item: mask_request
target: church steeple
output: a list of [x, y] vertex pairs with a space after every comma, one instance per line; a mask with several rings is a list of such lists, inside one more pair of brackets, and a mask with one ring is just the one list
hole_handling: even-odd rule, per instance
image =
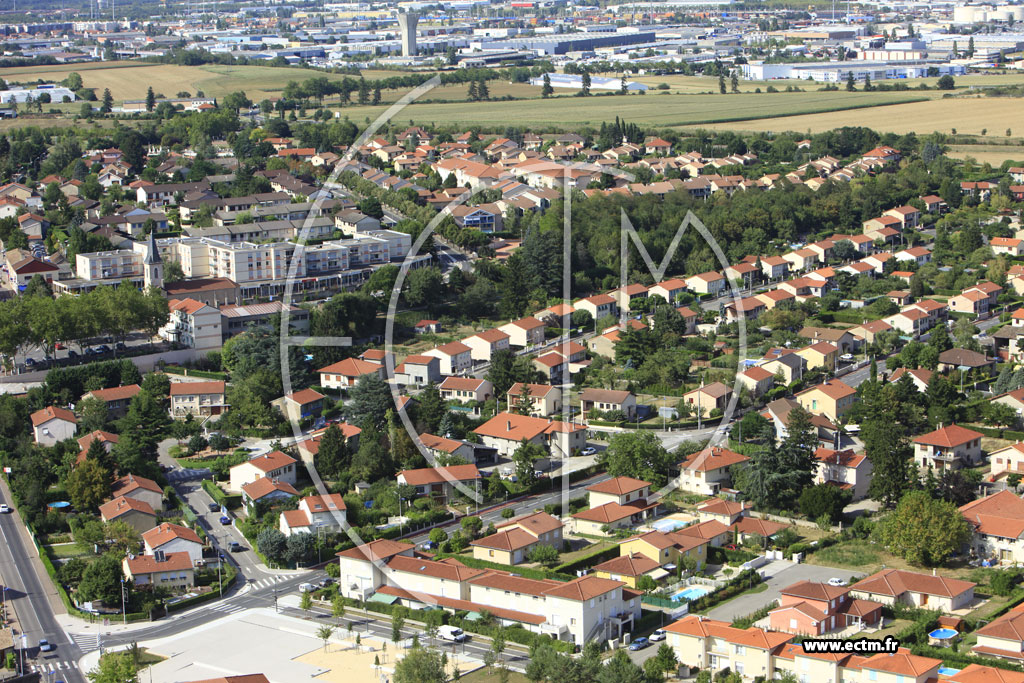
[[162, 288], [163, 282], [163, 263], [156, 244], [154, 232], [150, 232], [148, 237], [146, 253], [143, 263], [144, 286], [147, 288], [151, 287]]

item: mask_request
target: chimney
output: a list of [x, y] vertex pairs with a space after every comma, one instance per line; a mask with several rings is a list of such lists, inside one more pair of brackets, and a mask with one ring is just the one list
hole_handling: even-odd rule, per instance
[[506, 431], [511, 431], [512, 429], [511, 421], [507, 419], [506, 424]]

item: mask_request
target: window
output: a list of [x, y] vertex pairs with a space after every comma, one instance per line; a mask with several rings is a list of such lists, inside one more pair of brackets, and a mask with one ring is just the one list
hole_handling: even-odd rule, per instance
[[873, 670], [868, 670], [868, 680], [873, 681], [877, 681], [877, 671]]
[[734, 645], [734, 654], [738, 656], [744, 656], [745, 654], [745, 647], [740, 645]]

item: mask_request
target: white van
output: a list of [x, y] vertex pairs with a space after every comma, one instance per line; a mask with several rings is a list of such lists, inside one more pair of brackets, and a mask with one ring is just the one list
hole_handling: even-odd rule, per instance
[[303, 583], [299, 585], [298, 589], [300, 593], [312, 592], [316, 589], [311, 583]]
[[467, 637], [464, 631], [460, 628], [447, 625], [439, 626], [438, 635], [441, 639], [460, 643], [465, 641]]

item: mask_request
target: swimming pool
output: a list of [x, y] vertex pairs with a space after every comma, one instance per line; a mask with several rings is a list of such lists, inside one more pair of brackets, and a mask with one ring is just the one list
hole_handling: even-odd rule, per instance
[[684, 600], [694, 600], [714, 591], [713, 589], [708, 587], [693, 585], [671, 596], [671, 600], [678, 602]]
[[947, 667], [942, 667], [938, 669], [938, 674], [945, 676], [953, 676], [960, 672], [960, 669], [953, 668]]
[[668, 533], [687, 526], [687, 522], [673, 518], [664, 518], [651, 524], [652, 528], [662, 533]]
[[956, 630], [948, 628], [942, 628], [931, 631], [928, 635], [932, 638], [941, 639], [947, 639], [952, 638], [958, 635], [958, 632]]

